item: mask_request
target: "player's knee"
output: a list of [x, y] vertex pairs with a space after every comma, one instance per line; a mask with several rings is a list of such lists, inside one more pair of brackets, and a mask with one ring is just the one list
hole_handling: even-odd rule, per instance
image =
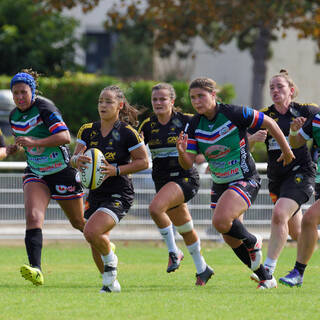
[[279, 210], [274, 210], [273, 214], [272, 215], [272, 223], [277, 225], [281, 225], [282, 224], [287, 223], [286, 212], [282, 212], [284, 211], [277, 209]]
[[229, 223], [224, 219], [216, 215], [214, 215], [212, 221], [212, 223], [215, 228], [218, 232], [223, 234], [229, 231], [231, 226], [231, 223]]
[[302, 228], [309, 227], [311, 227], [315, 225], [318, 225], [318, 222], [317, 215], [313, 214], [313, 211], [307, 211], [304, 215], [301, 222]]
[[85, 222], [84, 218], [83, 220], [79, 219], [80, 220], [74, 220], [70, 221], [72, 226], [74, 226], [72, 227], [82, 232], [84, 228]]
[[95, 233], [94, 230], [85, 227], [83, 231], [84, 236], [89, 243], [94, 243], [96, 235], [96, 231]]
[[151, 216], [152, 217], [156, 217], [160, 214], [161, 214], [162, 211], [160, 207], [157, 202], [151, 202], [149, 206], [149, 212]]
[[192, 231], [193, 229], [193, 221], [191, 220], [189, 221], [184, 224], [180, 226], [175, 226], [176, 230], [181, 234], [184, 234]]

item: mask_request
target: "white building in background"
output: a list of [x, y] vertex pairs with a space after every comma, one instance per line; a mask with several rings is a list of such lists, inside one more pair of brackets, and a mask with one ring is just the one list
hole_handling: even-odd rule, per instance
[[[297, 101], [304, 102], [312, 102], [320, 104], [320, 96], [318, 93], [320, 85], [319, 77], [320, 71], [320, 64], [315, 64], [316, 43], [311, 40], [298, 40], [296, 32], [294, 30], [287, 32], [287, 37], [276, 42], [272, 42], [273, 58], [267, 62], [267, 79], [264, 91], [264, 105], [272, 104], [269, 96], [268, 81], [271, 77], [282, 69], [286, 69], [297, 85], [300, 90]], [[219, 84], [230, 83], [234, 85], [237, 97], [233, 103], [246, 105], [250, 104], [251, 93], [252, 71], [252, 60], [248, 51], [239, 51], [236, 46], [235, 42], [223, 47], [221, 53], [214, 52], [208, 47], [204, 43], [201, 39], [196, 39], [194, 43], [195, 59], [185, 65], [187, 76], [191, 79], [201, 76], [205, 76], [213, 78]], [[78, 57], [78, 61], [87, 66], [88, 72], [95, 72], [107, 57], [110, 53], [112, 43], [114, 40], [111, 35], [106, 34], [103, 24], [106, 18], [106, 10], [111, 7], [113, 2], [106, 0], [100, 0], [99, 5], [91, 11], [85, 14], [78, 8], [64, 11], [65, 15], [70, 15], [79, 20], [81, 24], [77, 32], [87, 35], [91, 43], [87, 52], [79, 51]], [[179, 64], [166, 62], [162, 62], [167, 69]], [[183, 68], [184, 64], [182, 61], [179, 68]]]

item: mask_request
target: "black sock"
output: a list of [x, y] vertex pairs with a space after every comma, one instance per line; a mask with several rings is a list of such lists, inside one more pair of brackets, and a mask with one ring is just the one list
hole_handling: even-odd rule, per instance
[[257, 240], [255, 236], [248, 232], [247, 230], [241, 222], [240, 220], [236, 219], [234, 219], [231, 227], [229, 231], [226, 233], [225, 234], [235, 238], [238, 239], [242, 240], [246, 248], [252, 248], [255, 244]]
[[260, 267], [256, 270], [254, 272], [259, 278], [261, 280], [268, 280], [272, 279], [272, 275], [268, 273], [262, 264], [260, 264]]
[[250, 268], [251, 266], [251, 262], [249, 254], [247, 249], [243, 242], [239, 247], [235, 248], [232, 248], [232, 249], [239, 259], [246, 265]]
[[296, 260], [295, 267], [293, 268], [297, 269], [301, 276], [303, 276], [305, 269], [307, 265], [305, 264], [300, 263], [297, 261]]
[[30, 266], [39, 268], [41, 271], [41, 255], [43, 238], [42, 235], [42, 230], [39, 228], [34, 228], [36, 229], [32, 229], [26, 230], [25, 239], [25, 241], [26, 249], [30, 265]]

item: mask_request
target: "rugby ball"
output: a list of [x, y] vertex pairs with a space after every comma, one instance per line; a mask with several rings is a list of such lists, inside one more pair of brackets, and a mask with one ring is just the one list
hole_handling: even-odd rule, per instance
[[81, 182], [84, 187], [93, 190], [99, 187], [102, 183], [105, 175], [101, 173], [101, 171], [100, 167], [104, 164], [103, 159], [105, 159], [103, 154], [99, 149], [95, 148], [92, 148], [87, 150], [84, 154], [86, 156], [90, 158], [91, 158], [91, 163], [86, 163], [86, 167], [82, 167], [80, 171]]

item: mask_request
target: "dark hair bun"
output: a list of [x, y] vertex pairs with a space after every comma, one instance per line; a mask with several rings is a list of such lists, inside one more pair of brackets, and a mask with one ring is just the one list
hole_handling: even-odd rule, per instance
[[285, 75], [289, 75], [288, 74], [287, 70], [283, 69], [282, 70], [281, 68], [280, 73], [284, 73]]

